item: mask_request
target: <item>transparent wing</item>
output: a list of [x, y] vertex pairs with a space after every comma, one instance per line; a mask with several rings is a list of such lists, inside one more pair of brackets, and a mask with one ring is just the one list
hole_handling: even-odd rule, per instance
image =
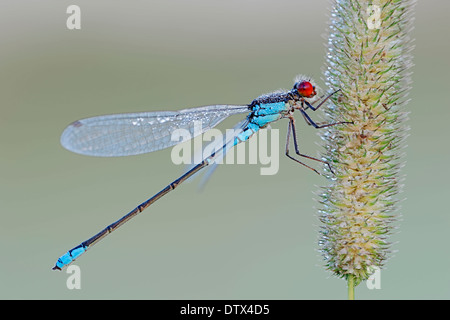
[[203, 176], [199, 186], [201, 190], [204, 189], [207, 183], [217, 168], [218, 164], [220, 160], [224, 161], [225, 156], [230, 149], [234, 147], [234, 142], [235, 138], [239, 135], [248, 124], [248, 120], [246, 119], [236, 124], [233, 128], [233, 132], [234, 134], [227, 139], [223, 147], [220, 147], [220, 144], [217, 144], [217, 142], [213, 142], [207, 147], [211, 147], [215, 150], [218, 150], [215, 160], [212, 164], [208, 166]]
[[[195, 150], [195, 154], [192, 158], [192, 164], [186, 166], [184, 172], [185, 173], [191, 170], [195, 166], [199, 163], [207, 158], [210, 158], [211, 164], [204, 170], [201, 172], [205, 172], [205, 176], [209, 171], [214, 171], [217, 164], [222, 162], [223, 158], [226, 154], [234, 145], [235, 138], [239, 135], [248, 123], [248, 119], [244, 119], [235, 125], [231, 130], [227, 129], [227, 133], [222, 136], [222, 139], [216, 139], [199, 149]], [[192, 179], [195, 175], [191, 177]], [[214, 154], [214, 157], [211, 156]]]
[[184, 129], [189, 131], [192, 138], [212, 128], [231, 115], [248, 112], [248, 106], [222, 105], [213, 105], [176, 111], [150, 112], [105, 115], [79, 120], [69, 125], [62, 134], [61, 143], [65, 148], [73, 152], [91, 156], [101, 156], [106, 157], [136, 155], [164, 149], [180, 142], [171, 140], [172, 132], [177, 129]]

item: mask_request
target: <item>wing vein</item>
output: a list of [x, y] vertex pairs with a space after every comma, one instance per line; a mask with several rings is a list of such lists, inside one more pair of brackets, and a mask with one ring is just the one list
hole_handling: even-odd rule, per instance
[[176, 111], [147, 112], [105, 115], [80, 120], [73, 123], [64, 130], [61, 137], [61, 143], [67, 150], [86, 155], [107, 157], [135, 155], [159, 150], [170, 147], [178, 143], [178, 141], [172, 141], [171, 136], [175, 129], [184, 129], [193, 134], [196, 120], [201, 127], [197, 134], [200, 134], [212, 128], [231, 115], [248, 112], [248, 106], [242, 105], [214, 105]]

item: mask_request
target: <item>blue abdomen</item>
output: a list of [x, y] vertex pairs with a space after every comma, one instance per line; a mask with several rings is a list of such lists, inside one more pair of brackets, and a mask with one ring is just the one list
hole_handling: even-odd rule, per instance
[[73, 262], [75, 259], [86, 251], [86, 249], [82, 244], [70, 250], [65, 254], [59, 258], [57, 262], [55, 267], [60, 270], [65, 266]]
[[279, 120], [282, 116], [284, 112], [286, 112], [288, 107], [284, 101], [279, 102], [271, 103], [256, 105], [252, 108], [252, 112], [249, 116], [249, 123], [240, 134], [236, 138], [234, 143], [235, 145], [240, 142], [248, 140], [250, 137], [260, 129], [266, 126], [270, 123]]

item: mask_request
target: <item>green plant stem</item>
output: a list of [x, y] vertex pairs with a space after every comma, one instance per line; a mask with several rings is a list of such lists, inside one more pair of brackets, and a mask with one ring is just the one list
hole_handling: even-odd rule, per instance
[[354, 277], [353, 275], [349, 275], [347, 280], [348, 284], [348, 300], [355, 300], [354, 289], [355, 288], [354, 281]]

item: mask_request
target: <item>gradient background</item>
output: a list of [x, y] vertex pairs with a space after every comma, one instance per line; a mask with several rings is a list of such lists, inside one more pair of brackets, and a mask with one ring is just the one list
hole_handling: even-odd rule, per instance
[[[82, 29], [74, 32], [66, 28], [66, 9], [74, 1], [1, 1], [0, 5], [0, 252], [0, 298], [5, 299], [104, 299], [346, 299], [346, 283], [324, 270], [317, 243], [319, 223], [313, 193], [327, 181], [286, 158], [280, 149], [280, 170], [276, 176], [260, 176], [258, 166], [238, 165], [220, 167], [203, 192], [198, 192], [197, 183], [185, 184], [93, 248], [75, 263], [81, 267], [81, 290], [67, 290], [66, 285], [67, 273], [50, 271], [59, 256], [111, 223], [175, 179], [183, 169], [170, 162], [170, 150], [124, 158], [92, 158], [70, 153], [59, 145], [61, 131], [72, 121], [89, 116], [120, 112], [172, 110], [209, 104], [246, 104], [259, 95], [282, 87], [290, 88], [295, 75], [301, 73], [313, 76], [323, 87], [322, 73], [325, 51], [323, 35], [327, 25], [328, 1], [253, 1], [247, 0], [209, 1], [75, 1], [82, 9]], [[449, 152], [448, 124], [450, 113], [448, 102], [449, 78], [448, 1], [419, 1], [416, 12], [414, 84], [407, 107], [411, 114], [406, 163], [402, 173], [406, 175], [399, 232], [392, 237], [395, 253], [381, 273], [381, 290], [370, 290], [362, 283], [355, 291], [358, 299], [450, 299], [449, 208]], [[302, 151], [314, 156], [319, 149], [317, 131], [299, 122]], [[279, 122], [280, 139], [284, 139], [287, 123]], [[220, 128], [231, 127], [240, 116], [226, 121]]]

